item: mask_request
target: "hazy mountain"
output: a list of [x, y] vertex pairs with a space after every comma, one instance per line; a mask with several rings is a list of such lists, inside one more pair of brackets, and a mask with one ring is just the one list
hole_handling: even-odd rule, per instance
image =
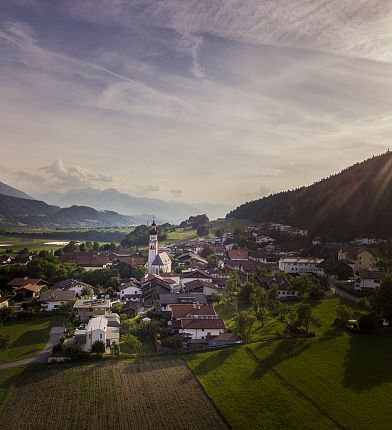
[[2, 182], [0, 182], [0, 194], [19, 198], [28, 199], [33, 199], [32, 197], [25, 193], [13, 187]]
[[65, 193], [50, 192], [36, 196], [48, 203], [58, 205], [62, 207], [73, 205], [87, 205], [102, 210], [110, 210], [129, 215], [153, 214], [171, 222], [179, 222], [193, 215], [205, 213], [211, 218], [215, 218], [223, 216], [230, 209], [227, 205], [214, 204], [196, 205], [184, 203], [176, 201], [163, 201], [158, 199], [138, 197], [122, 193], [113, 188], [104, 190], [103, 191], [90, 188], [76, 190], [71, 190]]
[[229, 213], [226, 217], [247, 218], [258, 222], [269, 221], [288, 224], [308, 229], [313, 233], [326, 235], [336, 238], [347, 239], [359, 236], [364, 237], [392, 237], [392, 153], [388, 152], [347, 168], [338, 174], [329, 177], [309, 186], [290, 191], [278, 193], [258, 200], [246, 203]]
[[41, 201], [13, 197], [0, 194], [0, 224], [12, 225], [21, 224], [37, 227], [87, 227], [91, 228], [96, 227], [108, 227], [138, 225], [146, 222], [146, 215], [138, 217], [133, 217], [119, 214], [112, 211], [98, 211], [92, 208], [84, 206], [73, 206], [66, 208], [60, 208], [59, 206], [49, 205]]

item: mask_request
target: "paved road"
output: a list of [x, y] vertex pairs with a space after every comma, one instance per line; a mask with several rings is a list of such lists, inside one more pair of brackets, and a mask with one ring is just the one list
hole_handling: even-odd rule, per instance
[[31, 364], [42, 363], [47, 363], [48, 357], [51, 350], [57, 343], [60, 337], [64, 333], [64, 329], [61, 327], [53, 327], [50, 332], [49, 339], [44, 349], [36, 355], [32, 357], [8, 363], [0, 364], [0, 370], [15, 367]]

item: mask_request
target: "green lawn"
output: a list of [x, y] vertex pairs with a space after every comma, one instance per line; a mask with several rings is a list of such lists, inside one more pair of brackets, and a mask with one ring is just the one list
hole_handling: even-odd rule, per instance
[[328, 299], [314, 306], [314, 313], [322, 320], [322, 327], [316, 330], [317, 336], [309, 339], [289, 339], [256, 343], [213, 352], [199, 353], [188, 357], [188, 362], [211, 397], [233, 428], [304, 429], [344, 428], [349, 429], [389, 429], [392, 418], [392, 409], [390, 398], [392, 391], [392, 332], [387, 332], [362, 335], [349, 333], [331, 328], [331, 323], [335, 316], [335, 308], [340, 299]]
[[49, 338], [49, 334], [52, 327], [63, 325], [63, 315], [54, 315], [47, 317], [39, 317], [28, 320], [18, 320], [7, 322], [2, 326], [0, 328], [0, 332], [2, 335], [9, 336], [9, 346], [4, 350], [0, 352], [0, 363], [4, 363], [26, 358], [30, 357], [36, 354], [44, 348]]
[[167, 243], [179, 241], [185, 241], [195, 239], [198, 237], [196, 230], [192, 229], [183, 228], [179, 228], [174, 231], [167, 234], [167, 238], [164, 243]]

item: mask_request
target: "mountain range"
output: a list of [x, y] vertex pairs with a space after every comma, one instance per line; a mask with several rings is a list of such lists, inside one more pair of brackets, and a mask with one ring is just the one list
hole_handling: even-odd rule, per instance
[[26, 225], [32, 227], [55, 228], [80, 228], [85, 227], [89, 228], [100, 227], [126, 227], [132, 225], [137, 225], [146, 223], [146, 216], [133, 217], [119, 214], [113, 211], [98, 211], [92, 208], [84, 206], [73, 206], [66, 208], [60, 208], [59, 206], [49, 205], [42, 201], [21, 198], [0, 194], [0, 225]]
[[376, 237], [381, 238], [392, 237], [392, 153], [388, 152], [371, 158], [347, 168], [337, 174], [321, 180], [312, 185], [289, 191], [277, 193], [261, 199], [245, 203], [227, 214], [226, 218], [245, 218], [258, 222], [268, 221], [286, 224], [307, 229], [313, 234], [322, 235], [337, 239], [350, 239], [356, 237]]
[[43, 194], [37, 195], [37, 199], [42, 200], [49, 204], [57, 205], [61, 207], [65, 207], [73, 205], [86, 205], [94, 208], [98, 210], [109, 210], [132, 216], [146, 214], [153, 214], [164, 220], [174, 223], [180, 222], [192, 215], [202, 214], [205, 213], [212, 219], [223, 217], [231, 208], [229, 205], [208, 203], [204, 204], [199, 204], [185, 203], [177, 201], [166, 201], [150, 198], [132, 196], [118, 191], [112, 188], [104, 190], [99, 190], [91, 188], [72, 190], [62, 193], [52, 191]]
[[34, 198], [27, 194], [13, 187], [2, 182], [0, 182], [0, 194], [8, 196], [20, 198], [24, 199], [28, 199], [32, 200]]

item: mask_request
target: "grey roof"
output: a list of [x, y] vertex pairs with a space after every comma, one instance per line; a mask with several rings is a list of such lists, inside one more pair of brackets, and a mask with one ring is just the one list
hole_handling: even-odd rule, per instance
[[81, 281], [74, 279], [68, 279], [61, 282], [55, 284], [53, 287], [57, 289], [62, 289], [66, 290], [73, 287], [78, 286], [84, 287], [93, 288], [92, 286]]
[[171, 262], [170, 258], [166, 252], [160, 252], [162, 253], [158, 253], [153, 262], [152, 265], [157, 266], [163, 266], [171, 263]]
[[194, 299], [194, 302], [200, 304], [206, 304], [207, 302], [206, 295], [204, 294], [188, 294], [184, 293], [180, 294], [170, 293], [172, 294], [160, 294], [159, 297], [159, 301], [161, 305], [172, 304], [176, 304], [183, 303], [183, 301], [188, 299], [190, 300]]
[[59, 289], [55, 289], [53, 290], [46, 290], [41, 292], [40, 295], [40, 301], [44, 302], [57, 301], [69, 301], [75, 299], [75, 295], [74, 295], [73, 291]]

